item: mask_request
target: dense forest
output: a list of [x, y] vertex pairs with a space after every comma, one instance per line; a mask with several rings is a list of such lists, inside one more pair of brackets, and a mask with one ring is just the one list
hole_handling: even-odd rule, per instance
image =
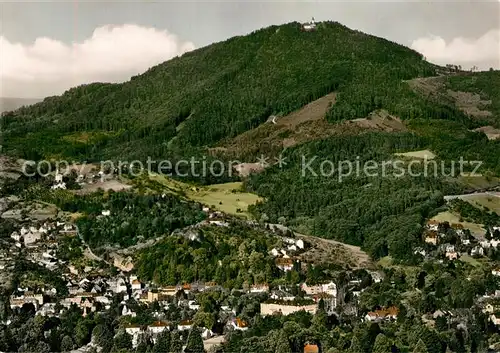
[[[214, 281], [228, 288], [240, 288], [244, 282], [249, 284], [258, 283], [267, 283], [278, 277], [278, 270], [274, 264], [273, 258], [268, 254], [269, 250], [278, 243], [278, 238], [267, 233], [242, 224], [234, 224], [230, 228], [213, 226], [193, 229], [184, 235], [168, 237], [156, 245], [141, 252], [138, 256], [137, 270], [140, 277], [148, 280], [152, 280], [156, 283], [174, 285], [178, 283], [190, 283], [194, 281]], [[190, 234], [199, 240], [190, 240]]]
[[[395, 160], [393, 153], [425, 147], [426, 140], [413, 134], [383, 134], [377, 133], [357, 136], [342, 136], [309, 143], [287, 150], [286, 155], [288, 163], [285, 168], [273, 167], [257, 175], [252, 176], [246, 184], [248, 189], [256, 192], [266, 198], [264, 202], [250, 209], [259, 218], [264, 217], [275, 223], [280, 218], [299, 231], [361, 246], [367, 250], [376, 258], [389, 254], [398, 259], [407, 260], [411, 258], [412, 247], [419, 242], [423, 221], [444, 204], [443, 195], [461, 192], [462, 186], [445, 178], [441, 174], [424, 176], [424, 164], [414, 165], [413, 174], [421, 173], [421, 176], [411, 176], [407, 170], [401, 176], [396, 169], [387, 168], [384, 176], [381, 165], [383, 161]], [[337, 166], [342, 161], [360, 162], [360, 173], [356, 172], [355, 167], [350, 175], [342, 177]], [[379, 161], [379, 169], [369, 175], [363, 173], [363, 165]], [[336, 169], [324, 175], [320, 173], [323, 161], [331, 161]], [[303, 156], [308, 160], [317, 157], [310, 165], [312, 172], [304, 167]]]
[[[206, 214], [202, 211], [200, 203], [183, 200], [178, 196], [171, 193], [159, 194], [148, 194], [131, 191], [125, 191], [115, 192], [111, 190], [105, 192], [101, 190], [85, 195], [76, 195], [66, 190], [48, 190], [42, 186], [35, 184], [25, 191], [24, 196], [30, 200], [40, 200], [54, 204], [66, 212], [77, 213], [78, 217], [76, 221], [80, 234], [87, 243], [99, 252], [99, 248], [108, 245], [119, 245], [123, 247], [134, 245], [138, 242], [151, 238], [170, 234], [173, 230], [194, 224], [206, 218]], [[109, 215], [103, 215], [101, 211], [109, 211]]]
[[[301, 32], [299, 22], [260, 29], [246, 36], [237, 37], [196, 50], [157, 66], [123, 84], [90, 84], [70, 89], [60, 97], [48, 97], [41, 103], [4, 114], [2, 119], [4, 150], [28, 159], [49, 158], [70, 158], [96, 160], [107, 158], [139, 158], [166, 156], [176, 156], [192, 152], [191, 147], [210, 145], [253, 128], [267, 120], [271, 114], [285, 114], [301, 107], [311, 101], [333, 91], [340, 91], [338, 105], [332, 109], [328, 117], [334, 120], [364, 116], [375, 108], [386, 107], [399, 113], [403, 106], [407, 111], [404, 117], [441, 116], [442, 106], [435, 107], [419, 100], [402, 81], [421, 76], [435, 75], [435, 66], [425, 61], [421, 54], [395, 43], [350, 29], [336, 22], [320, 23], [317, 31], [312, 33]], [[454, 113], [447, 116], [454, 118]]]

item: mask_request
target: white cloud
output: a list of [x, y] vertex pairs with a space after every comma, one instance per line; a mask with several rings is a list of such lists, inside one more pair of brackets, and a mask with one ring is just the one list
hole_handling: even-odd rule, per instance
[[457, 37], [448, 42], [441, 37], [432, 35], [427, 37], [417, 39], [413, 41], [411, 48], [422, 53], [430, 61], [440, 64], [462, 64], [468, 68], [475, 65], [482, 69], [488, 69], [489, 67], [500, 68], [500, 29], [492, 29], [478, 38], [471, 38]]
[[173, 34], [166, 31], [129, 24], [119, 26], [104, 26], [95, 29], [91, 37], [80, 43], [73, 43], [69, 45], [54, 39], [43, 37], [38, 38], [31, 44], [12, 43], [6, 38], [0, 35], [0, 96], [23, 97], [43, 97], [61, 93], [71, 87], [86, 83], [97, 82], [122, 82], [127, 80], [133, 75], [144, 72], [150, 67], [195, 48], [192, 42], [182, 42]]

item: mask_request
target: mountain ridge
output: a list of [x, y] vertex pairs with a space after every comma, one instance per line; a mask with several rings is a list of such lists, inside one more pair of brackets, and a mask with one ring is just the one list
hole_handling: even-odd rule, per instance
[[[302, 32], [299, 23], [294, 22], [280, 26], [273, 26], [255, 31], [246, 36], [236, 37], [195, 50], [156, 66], [122, 84], [89, 84], [70, 89], [60, 96], [47, 98], [35, 106], [3, 114], [5, 150], [23, 157], [53, 157], [70, 156], [76, 158], [96, 160], [104, 158], [159, 156], [214, 145], [223, 138], [235, 136], [264, 122], [273, 114], [287, 114], [328, 93], [340, 90], [340, 110], [352, 112], [352, 105], [371, 105], [372, 97], [364, 98], [364, 92], [381, 82], [387, 86], [400, 85], [401, 80], [434, 75], [437, 66], [426, 62], [421, 54], [392, 42], [355, 31], [335, 22], [320, 23], [316, 32]], [[355, 98], [349, 91], [359, 90], [361, 94]], [[87, 134], [86, 140], [82, 142], [80, 137], [73, 134]], [[166, 143], [175, 138], [175, 143], [168, 148]], [[360, 111], [358, 117], [364, 117], [365, 113]]]

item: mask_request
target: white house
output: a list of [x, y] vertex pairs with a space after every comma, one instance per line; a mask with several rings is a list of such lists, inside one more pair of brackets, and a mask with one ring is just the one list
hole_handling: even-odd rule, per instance
[[66, 189], [66, 183], [62, 182], [60, 182], [51, 186], [51, 189], [55, 190], [58, 189], [64, 189], [62, 190]]
[[168, 328], [168, 324], [164, 322], [160, 321], [156, 321], [147, 327], [147, 331], [152, 334], [158, 334], [162, 332], [166, 329]]
[[112, 291], [116, 293], [127, 292], [127, 286], [125, 280], [122, 278], [118, 278], [114, 283], [112, 282], [110, 283], [110, 287]]
[[205, 340], [213, 337], [214, 335], [214, 334], [210, 329], [204, 328], [203, 329], [202, 334], [202, 338]]
[[439, 223], [438, 221], [433, 220], [429, 220], [426, 225], [426, 228], [431, 231], [438, 231]]
[[493, 314], [491, 315], [490, 316], [490, 320], [493, 324], [497, 326], [500, 325], [500, 316], [497, 316], [497, 314]]
[[288, 258], [277, 258], [275, 262], [277, 267], [285, 272], [290, 271], [293, 269], [293, 263], [292, 259]]
[[382, 281], [383, 278], [381, 273], [377, 272], [373, 271], [375, 272], [370, 272], [370, 274], [374, 283], [378, 283]]
[[269, 290], [269, 285], [267, 284], [256, 284], [251, 286], [250, 291], [252, 293], [257, 293], [268, 292]]
[[18, 232], [14, 231], [15, 232], [11, 233], [10, 237], [17, 242], [21, 242], [20, 241], [22, 237]]
[[182, 320], [177, 327], [178, 331], [190, 330], [192, 328], [193, 324], [193, 322], [189, 320]]
[[330, 281], [330, 282], [322, 284], [309, 286], [305, 283], [301, 284], [301, 288], [306, 294], [311, 295], [313, 295], [321, 293], [324, 293], [328, 295], [336, 297], [337, 295], [337, 291], [336, 284], [332, 281]]
[[414, 254], [419, 254], [425, 257], [426, 253], [425, 249], [424, 249], [420, 247], [416, 248], [415, 247]]
[[110, 216], [111, 213], [110, 210], [102, 210], [101, 212], [102, 216]]
[[25, 246], [29, 246], [34, 244], [38, 241], [41, 240], [42, 236], [41, 233], [37, 232], [31, 232], [31, 231], [25, 234], [24, 235], [24, 244]]
[[57, 314], [55, 308], [56, 303], [45, 303], [36, 313], [36, 315], [47, 316], [54, 316]]
[[141, 326], [137, 325], [128, 325], [130, 326], [126, 326], [125, 329], [126, 333], [132, 336], [132, 345], [134, 349], [138, 344], [139, 337], [141, 333], [142, 329]]
[[394, 320], [396, 319], [399, 312], [399, 309], [395, 307], [388, 307], [390, 308], [377, 310], [373, 312], [368, 312], [365, 317], [365, 321], [377, 322], [385, 320]]
[[302, 28], [303, 30], [308, 32], [311, 31], [315, 31], [316, 29], [316, 24], [314, 18], [314, 16], [311, 21], [311, 22], [306, 23], [302, 24]]
[[55, 181], [56, 183], [60, 183], [63, 182], [63, 174], [61, 174], [58, 172], [56, 172], [55, 177]]
[[479, 246], [475, 246], [475, 247], [471, 249], [471, 255], [474, 256], [482, 256], [484, 255], [484, 251], [483, 247]]
[[125, 326], [125, 330], [129, 335], [133, 335], [132, 336], [141, 332], [141, 326], [139, 325], [130, 325], [126, 327]]
[[122, 309], [122, 313], [121, 311], [122, 316], [128, 316], [135, 317], [136, 315], [136, 313], [130, 309], [125, 305], [124, 306]]
[[133, 279], [131, 283], [131, 287], [133, 291], [141, 290], [142, 286], [142, 283], [137, 279]]
[[65, 223], [63, 227], [64, 232], [70, 232], [74, 230], [74, 229], [73, 225], [69, 223]]
[[209, 221], [210, 224], [222, 227], [228, 227], [229, 225], [229, 223], [217, 220], [216, 220]]

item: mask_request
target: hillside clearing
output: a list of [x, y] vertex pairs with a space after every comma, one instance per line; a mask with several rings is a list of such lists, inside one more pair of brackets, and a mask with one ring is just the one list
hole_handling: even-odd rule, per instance
[[485, 134], [488, 138], [490, 140], [495, 140], [500, 138], [500, 129], [495, 128], [492, 126], [485, 126], [472, 130], [476, 132], [481, 132]]
[[339, 242], [331, 239], [327, 239], [296, 233], [295, 234], [296, 236], [313, 245], [311, 249], [300, 255], [301, 261], [308, 263], [320, 264], [321, 263], [335, 263], [352, 268], [373, 268], [373, 264], [368, 254], [360, 249], [360, 247]]
[[482, 239], [486, 232], [486, 229], [480, 224], [463, 221], [460, 221], [460, 217], [454, 213], [448, 211], [444, 211], [431, 218], [431, 220], [435, 220], [441, 222], [447, 222], [450, 224], [461, 224], [464, 228], [469, 229], [474, 236], [478, 238]]
[[465, 76], [469, 76], [466, 74], [454, 75], [448, 77], [444, 76], [417, 78], [407, 81], [411, 88], [415, 91], [430, 98], [452, 104], [466, 114], [477, 119], [491, 117], [493, 113], [483, 109], [491, 104], [491, 100], [483, 100], [479, 94], [471, 92], [467, 92], [449, 89], [449, 82], [450, 78]]
[[496, 192], [486, 192], [484, 193], [479, 193], [462, 195], [452, 196], [446, 198], [447, 200], [455, 198], [458, 198], [464, 201], [466, 201], [473, 205], [482, 209], [487, 209], [495, 212], [500, 215], [500, 193]]
[[167, 188], [171, 192], [180, 194], [191, 200], [196, 201], [218, 210], [229, 214], [243, 216], [251, 219], [251, 215], [247, 212], [248, 206], [253, 205], [262, 200], [262, 198], [254, 194], [241, 191], [242, 182], [234, 182], [198, 187], [169, 178], [165, 176], [156, 175], [149, 177], [153, 180], [157, 181]]
[[467, 187], [476, 190], [480, 190], [489, 189], [500, 186], [500, 179], [496, 177], [482, 176], [459, 175], [458, 181], [463, 184]]
[[426, 149], [426, 150], [413, 151], [401, 153], [395, 153], [394, 155], [402, 157], [414, 158], [431, 160], [435, 158], [437, 156], [431, 151]]
[[88, 183], [83, 185], [81, 189], [72, 191], [76, 194], [82, 195], [91, 193], [95, 192], [99, 189], [106, 191], [110, 190], [117, 191], [123, 191], [131, 188], [131, 186], [121, 181], [116, 179], [108, 180], [102, 182]]
[[400, 119], [391, 115], [386, 110], [378, 110], [370, 113], [369, 117], [333, 123], [328, 122], [325, 117], [330, 108], [336, 101], [336, 93], [330, 93], [283, 117], [274, 116], [264, 123], [229, 140], [224, 141], [222, 145], [209, 149], [209, 152], [215, 155], [220, 154], [237, 158], [243, 156], [264, 154], [268, 156], [276, 156], [284, 149], [307, 142], [327, 138], [334, 135], [351, 134], [358, 134], [373, 131], [392, 132], [407, 131], [406, 127]]

